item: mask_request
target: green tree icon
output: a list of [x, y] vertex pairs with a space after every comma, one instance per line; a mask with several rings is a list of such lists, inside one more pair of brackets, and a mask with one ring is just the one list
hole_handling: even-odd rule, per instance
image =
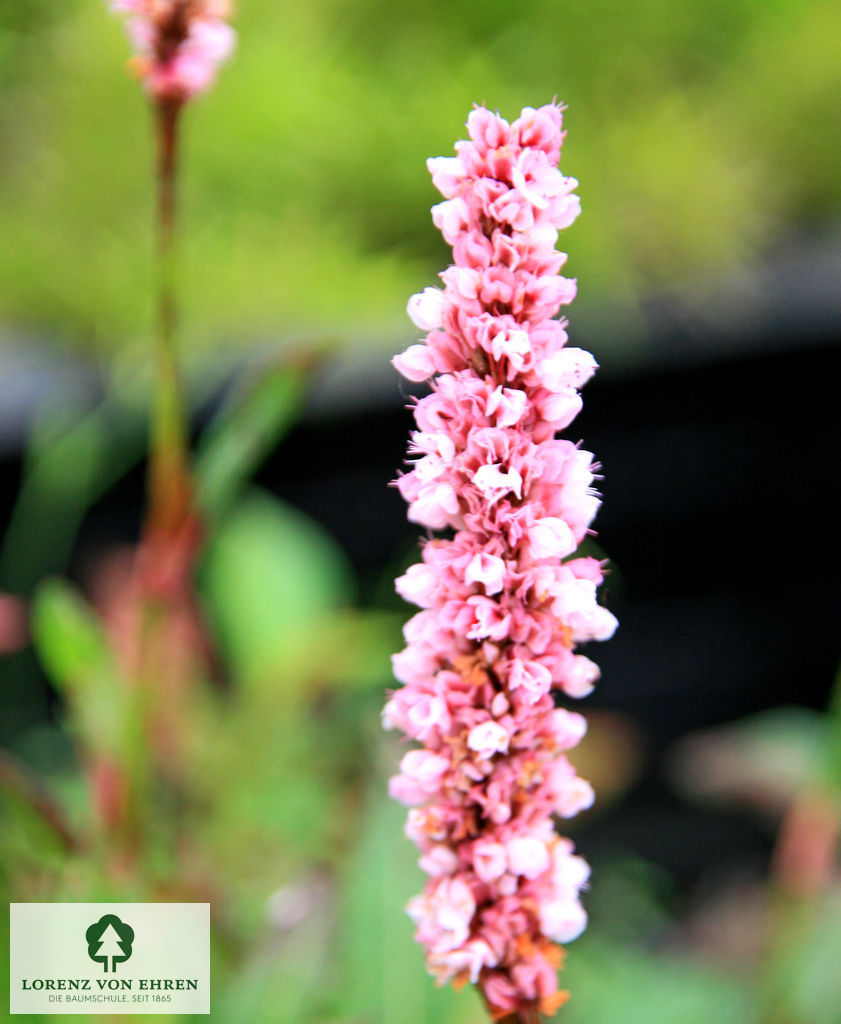
[[106, 914], [97, 922], [89, 926], [85, 934], [88, 945], [88, 955], [93, 961], [103, 963], [105, 972], [109, 971], [108, 962], [111, 959], [111, 972], [115, 970], [116, 964], [127, 961], [132, 954], [132, 945], [134, 938], [134, 930], [115, 915]]

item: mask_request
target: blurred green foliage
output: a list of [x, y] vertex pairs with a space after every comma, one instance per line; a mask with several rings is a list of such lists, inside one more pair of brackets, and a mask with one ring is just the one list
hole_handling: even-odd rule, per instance
[[[400, 318], [408, 294], [433, 281], [448, 257], [426, 213], [436, 198], [424, 166], [426, 156], [449, 153], [473, 102], [486, 102], [508, 116], [557, 97], [569, 105], [564, 169], [581, 180], [584, 215], [564, 238], [585, 300], [629, 299], [653, 284], [729, 268], [795, 232], [838, 215], [841, 203], [836, 141], [841, 130], [841, 10], [833, 0], [649, 0], [633, 6], [614, 0], [567, 6], [548, 1], [468, 3], [315, 0], [303, 5], [241, 0], [238, 14], [239, 50], [214, 89], [185, 117], [183, 218], [188, 224], [182, 290], [187, 340], [213, 348], [339, 325], [361, 343], [394, 346], [409, 330]], [[27, 1], [0, 11], [0, 319], [85, 348], [111, 351], [145, 335], [150, 318], [149, 142], [143, 98], [123, 67], [129, 51], [119, 23], [97, 0]]]

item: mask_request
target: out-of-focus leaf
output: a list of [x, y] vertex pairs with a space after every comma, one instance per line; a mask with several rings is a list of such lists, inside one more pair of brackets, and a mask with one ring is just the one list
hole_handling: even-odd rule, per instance
[[323, 355], [323, 347], [296, 359], [285, 358], [283, 362], [266, 370], [244, 397], [222, 408], [206, 429], [200, 441], [194, 470], [199, 506], [207, 522], [216, 522], [227, 510], [255, 471], [296, 419], [300, 409], [313, 363]]
[[[97, 426], [97, 418], [92, 414], [83, 415], [74, 421], [69, 410], [61, 409], [37, 416], [30, 437], [23, 470], [23, 480], [0, 557], [0, 569], [4, 585], [16, 591], [26, 593], [37, 578], [32, 571], [56, 571], [61, 568], [87, 502], [87, 497], [104, 453], [105, 440]], [[52, 529], [52, 520], [57, 523], [57, 529]]]
[[252, 956], [239, 968], [230, 983], [214, 998], [213, 1017], [222, 1024], [238, 1024], [243, 1021], [261, 1024], [302, 1024], [316, 1020], [315, 1009], [322, 998], [330, 974], [329, 943], [332, 915], [329, 901], [313, 901], [303, 920], [286, 935], [264, 930], [255, 937]]
[[328, 859], [332, 852], [330, 845], [337, 828], [342, 799], [339, 773], [330, 750], [323, 750], [313, 723], [290, 713], [260, 714], [261, 707], [243, 710], [234, 707], [224, 718], [215, 743], [205, 751], [206, 779], [214, 806], [214, 817], [207, 822], [207, 835], [217, 854], [243, 875], [237, 882], [239, 890], [253, 891], [253, 883], [270, 878], [282, 878], [280, 861], [294, 867], [309, 860]]
[[399, 613], [365, 610], [348, 610], [336, 614], [327, 626], [326, 633], [314, 647], [312, 654], [321, 656], [313, 659], [313, 667], [325, 683], [344, 689], [381, 689], [391, 681], [390, 656], [401, 646], [401, 626], [406, 617]]
[[51, 579], [42, 584], [36, 593], [32, 608], [32, 629], [37, 652], [44, 668], [57, 688], [63, 691], [78, 691], [93, 686], [103, 675], [113, 671], [112, 661], [103, 632], [92, 611], [79, 593], [62, 579]]
[[[422, 949], [412, 940], [413, 928], [403, 909], [408, 898], [422, 888], [424, 877], [417, 864], [418, 853], [403, 833], [406, 810], [387, 797], [382, 775], [369, 793], [365, 817], [360, 826], [358, 843], [352, 854], [345, 879], [339, 968], [341, 972], [341, 1011], [344, 1019], [372, 1024], [430, 1024], [440, 1021], [467, 1024], [481, 1024], [486, 1018], [475, 995], [468, 991], [457, 993], [450, 987], [438, 988], [424, 970]], [[388, 744], [387, 764], [396, 764], [398, 756], [395, 746]]]
[[633, 720], [614, 711], [593, 711], [588, 716], [587, 732], [582, 742], [569, 757], [579, 774], [589, 780], [600, 797], [592, 813], [601, 814], [622, 797], [638, 779], [644, 762], [645, 752], [642, 737]]
[[777, 889], [772, 905], [771, 926], [758, 993], [762, 1021], [801, 1024], [837, 1024], [841, 1018], [841, 975], [837, 969], [841, 955], [841, 888], [834, 884], [821, 893], [817, 899], [804, 899], [802, 895]]
[[[0, 872], [17, 857], [27, 869], [46, 867], [51, 858], [55, 867], [56, 854], [65, 854], [76, 846], [77, 842], [62, 805], [38, 777], [34, 775], [24, 763], [6, 751], [0, 749], [0, 827], [5, 838], [0, 851]], [[2, 822], [7, 814], [10, 822]]]
[[747, 988], [737, 980], [720, 971], [669, 955], [650, 955], [621, 946], [607, 946], [588, 936], [568, 948], [566, 966], [561, 975], [561, 987], [570, 990], [571, 998], [561, 1011], [565, 1024], [707, 1024], [748, 1024], [753, 1020]]
[[773, 976], [766, 994], [774, 1006], [789, 1015], [779, 1018], [812, 1024], [838, 1024], [841, 1019], [841, 973], [838, 968], [841, 957], [841, 890], [835, 888], [812, 907], [798, 907], [802, 928], [797, 923], [781, 937], [783, 944], [779, 951], [782, 955], [775, 959]]
[[[599, 861], [597, 880], [585, 899], [590, 920], [590, 929], [602, 939], [615, 943], [641, 943], [664, 934], [674, 924], [668, 905], [674, 895], [674, 881], [664, 868], [629, 854], [619, 854]], [[579, 946], [572, 946], [570, 951], [573, 956]]]
[[780, 813], [795, 794], [807, 787], [823, 784], [826, 765], [825, 755], [828, 733], [826, 715], [796, 706], [769, 709], [735, 723], [695, 733], [678, 743], [671, 757], [671, 774], [681, 792], [690, 797], [718, 802], [745, 804], [776, 814]]
[[0, 553], [0, 580], [5, 588], [18, 593], [28, 593], [36, 581], [48, 573], [63, 570], [85, 510], [140, 458], [144, 431], [137, 384], [133, 380], [128, 384], [121, 382], [117, 390], [92, 411], [82, 412], [69, 408], [50, 409], [37, 415], [28, 441], [21, 487]]
[[352, 591], [352, 575], [343, 552], [321, 527], [293, 508], [260, 492], [254, 492], [227, 518], [211, 541], [202, 570], [202, 588], [237, 681], [247, 685], [268, 684], [281, 688], [301, 684], [300, 658], [306, 657], [317, 640], [319, 628], [332, 617], [336, 608], [348, 602]]
[[57, 689], [67, 697], [72, 727], [83, 735], [85, 744], [90, 751], [102, 751], [121, 761], [136, 754], [140, 738], [141, 722], [131, 702], [135, 696], [120, 677], [101, 627], [90, 608], [79, 593], [64, 580], [54, 579], [45, 582], [37, 590], [33, 601], [32, 628], [36, 651], [47, 673]]

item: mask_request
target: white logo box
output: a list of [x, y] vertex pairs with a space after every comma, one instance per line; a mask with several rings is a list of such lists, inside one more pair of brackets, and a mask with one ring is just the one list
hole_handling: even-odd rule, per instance
[[210, 905], [206, 903], [11, 903], [10, 908], [10, 1013], [46, 1013], [128, 1014], [169, 1013], [206, 1014], [210, 1012]]

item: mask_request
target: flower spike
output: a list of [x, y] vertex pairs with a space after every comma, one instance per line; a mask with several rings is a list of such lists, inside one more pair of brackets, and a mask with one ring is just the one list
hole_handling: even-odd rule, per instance
[[430, 381], [430, 393], [416, 403], [410, 449], [412, 467], [395, 482], [408, 505], [409, 520], [446, 536], [425, 541], [421, 560], [395, 582], [399, 594], [422, 609], [404, 626], [406, 648], [392, 658], [400, 688], [389, 697], [382, 720], [422, 745], [406, 753], [390, 786], [391, 795], [411, 807], [405, 831], [421, 851], [420, 865], [430, 878], [408, 907], [430, 971], [440, 983], [476, 984], [493, 1018], [527, 1023], [554, 1012], [567, 996], [558, 990], [559, 944], [576, 939], [587, 923], [579, 896], [588, 883], [589, 867], [554, 829], [553, 817], [569, 818], [593, 803], [593, 791], [564, 756], [585, 735], [585, 718], [556, 704], [556, 697], [583, 697], [600, 675], [597, 666], [574, 649], [578, 643], [610, 638], [618, 623], [596, 599], [604, 568], [595, 558], [575, 556], [601, 502], [593, 486], [596, 469], [592, 454], [555, 434], [569, 425], [581, 407], [580, 389], [598, 368], [591, 354], [567, 345], [566, 322], [553, 317], [575, 297], [576, 281], [559, 275], [567, 257], [555, 249], [559, 231], [573, 222], [580, 210], [575, 180], [559, 173], [563, 108], [525, 109], [513, 124], [479, 106], [467, 118], [469, 138], [456, 144], [456, 156], [428, 160], [429, 171], [444, 200], [432, 209], [433, 221], [453, 249], [454, 264], [442, 273], [443, 289], [428, 288], [409, 299], [408, 314], [426, 336], [392, 361], [410, 381]]

